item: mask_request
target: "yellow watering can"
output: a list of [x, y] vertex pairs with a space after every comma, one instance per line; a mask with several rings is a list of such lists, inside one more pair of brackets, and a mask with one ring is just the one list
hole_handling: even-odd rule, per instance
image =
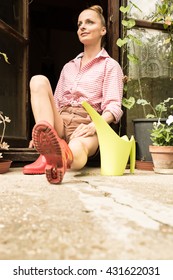
[[95, 125], [98, 137], [99, 145], [100, 149], [101, 165], [101, 175], [118, 176], [123, 175], [129, 158], [130, 156], [130, 173], [134, 173], [135, 166], [136, 150], [135, 140], [132, 135], [130, 141], [126, 135], [121, 137], [117, 135], [117, 134], [110, 126], [92, 107], [92, 106], [83, 100], [82, 105], [90, 116]]

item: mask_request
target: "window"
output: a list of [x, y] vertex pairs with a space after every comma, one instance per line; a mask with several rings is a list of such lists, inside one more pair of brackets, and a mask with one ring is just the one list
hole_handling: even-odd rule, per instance
[[[132, 95], [136, 100], [142, 98], [146, 99], [154, 106], [169, 97], [173, 96], [172, 81], [173, 83], [173, 66], [172, 57], [173, 59], [172, 45], [165, 43], [168, 37], [167, 31], [163, 28], [163, 24], [153, 23], [151, 17], [152, 13], [155, 11], [158, 0], [149, 1], [151, 0], [134, 0], [133, 2], [139, 9], [133, 7], [128, 14], [128, 18], [134, 18], [136, 23], [134, 27], [128, 30], [127, 32], [137, 38], [141, 41], [141, 45], [135, 44], [135, 41], [129, 41], [128, 46], [128, 53], [132, 53], [136, 55], [139, 60], [138, 63], [123, 61], [126, 73], [129, 77], [129, 81], [127, 85], [127, 91], [126, 95], [128, 99]], [[127, 129], [127, 134], [129, 135], [134, 134], [132, 120], [136, 118], [142, 118], [147, 114], [152, 113], [149, 106], [143, 106], [135, 104], [133, 108], [126, 111]], [[128, 1], [129, 5], [132, 2]]]

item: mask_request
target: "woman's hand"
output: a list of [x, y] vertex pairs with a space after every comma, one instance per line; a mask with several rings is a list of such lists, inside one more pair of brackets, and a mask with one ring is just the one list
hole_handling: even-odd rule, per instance
[[30, 140], [29, 144], [29, 148], [34, 148], [33, 140]]
[[89, 123], [88, 125], [84, 124], [80, 124], [72, 134], [70, 138], [70, 140], [74, 138], [81, 137], [86, 137], [93, 136], [96, 132], [95, 126], [94, 123]]

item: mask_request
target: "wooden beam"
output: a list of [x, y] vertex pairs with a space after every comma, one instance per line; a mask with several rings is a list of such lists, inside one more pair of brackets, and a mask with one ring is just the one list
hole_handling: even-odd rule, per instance
[[28, 38], [24, 38], [21, 34], [7, 24], [3, 21], [0, 18], [0, 30], [6, 33], [12, 37], [16, 39], [20, 42], [22, 43], [26, 43], [28, 42]]
[[163, 24], [161, 23], [152, 22], [144, 20], [138, 20], [134, 19], [136, 23], [135, 27], [138, 27], [152, 29], [160, 30], [164, 31], [165, 30]]

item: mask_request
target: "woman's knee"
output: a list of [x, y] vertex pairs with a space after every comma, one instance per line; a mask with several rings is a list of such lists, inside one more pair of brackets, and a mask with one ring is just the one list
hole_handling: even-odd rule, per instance
[[76, 138], [72, 139], [69, 143], [69, 145], [75, 155], [76, 154], [78, 156], [79, 156], [84, 153], [85, 154], [89, 153], [88, 152], [87, 148], [86, 147], [82, 141], [81, 142], [79, 138]]
[[78, 170], [84, 167], [87, 161], [88, 157], [88, 152], [85, 146], [82, 142], [77, 139], [74, 139], [69, 142], [69, 146], [73, 154], [73, 162], [71, 166], [72, 170]]
[[31, 91], [35, 91], [36, 92], [40, 90], [40, 88], [45, 87], [43, 88], [49, 87], [49, 81], [47, 77], [43, 75], [36, 75], [32, 77], [30, 81], [30, 87]]

